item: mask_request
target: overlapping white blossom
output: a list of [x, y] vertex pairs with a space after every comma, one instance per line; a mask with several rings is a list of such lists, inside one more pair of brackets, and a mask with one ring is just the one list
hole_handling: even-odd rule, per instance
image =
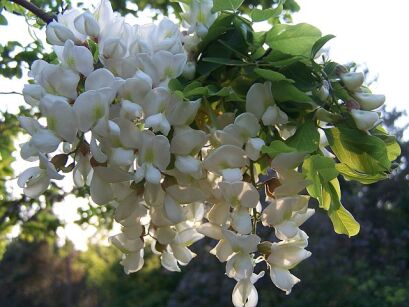
[[[39, 110], [47, 123], [46, 127], [33, 118], [20, 117], [21, 126], [32, 138], [21, 146], [21, 156], [28, 161], [38, 161], [39, 165], [23, 172], [17, 181], [27, 196], [35, 198], [45, 191], [52, 180], [63, 179], [62, 172], [72, 171], [74, 182], [79, 187], [89, 184], [92, 201], [100, 205], [112, 204], [115, 208], [115, 221], [122, 225], [122, 231], [109, 239], [123, 254], [122, 264], [127, 275], [143, 268], [144, 249], [150, 246], [154, 254], [159, 255], [163, 267], [171, 271], [178, 271], [197, 255], [189, 247], [205, 236], [219, 241], [211, 252], [222, 262], [226, 262], [226, 275], [238, 281], [231, 297], [235, 306], [257, 306], [258, 295], [254, 284], [265, 272], [254, 273], [257, 263], [263, 261], [267, 263], [273, 283], [288, 294], [299, 279], [290, 273], [290, 269], [312, 254], [306, 251], [308, 236], [299, 228], [315, 211], [308, 208], [308, 196], [298, 195], [309, 184], [297, 169], [306, 155], [302, 153], [279, 154], [271, 163], [278, 184], [272, 191], [268, 191], [266, 199], [260, 199], [258, 178], [248, 178], [265, 142], [260, 136], [261, 126], [275, 126], [284, 136], [289, 118], [275, 102], [269, 82], [252, 84], [246, 98], [246, 112], [234, 116], [219, 128], [211, 127], [201, 130], [194, 123], [202, 105], [201, 100], [189, 101], [170, 91], [168, 82], [182, 75], [191, 80], [195, 75], [193, 53], [218, 15], [211, 12], [213, 0], [192, 0], [182, 2], [184, 24], [188, 30], [183, 35], [176, 24], [165, 17], [157, 24], [131, 25], [113, 11], [109, 1], [103, 0], [94, 12], [74, 10], [66, 11], [47, 27], [47, 41], [53, 45], [60, 64], [50, 64], [40, 59], [33, 63], [30, 75], [36, 83], [25, 86], [23, 93], [26, 102]], [[378, 120], [377, 113], [371, 111], [382, 104], [382, 98], [358, 90], [362, 84], [361, 75], [342, 75], [342, 82], [354, 93], [363, 110], [351, 110], [360, 129], [367, 130]], [[277, 242], [260, 242], [261, 238], [256, 234], [257, 222], [274, 229]], [[90, 44], [98, 45], [98, 54], [92, 53]]]

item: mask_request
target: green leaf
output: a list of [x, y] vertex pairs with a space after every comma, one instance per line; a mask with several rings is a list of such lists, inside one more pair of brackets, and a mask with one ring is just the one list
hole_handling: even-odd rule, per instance
[[311, 51], [311, 58], [313, 59], [315, 58], [317, 54], [326, 43], [336, 37], [333, 35], [326, 35], [317, 40], [314, 44]]
[[292, 83], [294, 83], [294, 81], [290, 79], [286, 79], [288, 78], [284, 75], [278, 72], [271, 70], [257, 68], [253, 70], [255, 71], [254, 72], [261, 77], [267, 80], [275, 82], [282, 81], [286, 81]]
[[342, 163], [338, 163], [337, 165], [336, 163], [336, 169], [343, 175], [345, 179], [350, 180], [357, 181], [363, 184], [370, 184], [375, 183], [382, 180], [387, 179], [387, 175], [383, 173], [373, 175], [360, 172], [353, 169], [347, 165]]
[[278, 81], [280, 82], [276, 82], [272, 83], [272, 92], [275, 99], [280, 102], [291, 101], [302, 103], [313, 103], [312, 99], [307, 95], [291, 84], [287, 81]]
[[220, 15], [210, 27], [209, 30], [207, 34], [199, 45], [199, 50], [203, 50], [207, 45], [214, 41], [220, 36], [228, 31], [229, 29], [233, 28], [232, 26], [232, 22], [234, 18], [234, 14], [220, 14]]
[[286, 140], [286, 144], [291, 147], [296, 148], [300, 152], [310, 153], [316, 151], [319, 146], [320, 136], [317, 128], [314, 121], [311, 120], [306, 122], [297, 128], [296, 133], [292, 136]]
[[284, 153], [289, 153], [294, 152], [297, 150], [296, 149], [289, 146], [282, 141], [278, 140], [274, 140], [276, 141], [272, 141], [269, 146], [263, 146], [261, 150], [261, 152], [268, 155], [272, 158], [273, 158], [279, 154]]
[[216, 12], [225, 10], [230, 11], [235, 11], [241, 6], [244, 1], [245, 0], [214, 0], [213, 7], [213, 11]]
[[337, 210], [331, 211], [329, 212], [329, 216], [332, 222], [335, 232], [339, 234], [344, 234], [350, 236], [348, 237], [354, 236], [358, 234], [360, 230], [360, 226], [359, 224], [355, 219], [350, 212], [345, 209], [345, 207], [341, 206]]
[[379, 124], [376, 128], [371, 131], [371, 134], [381, 139], [386, 144], [387, 150], [388, 158], [391, 162], [396, 160], [401, 154], [401, 149], [399, 144], [397, 141], [395, 136], [389, 135], [385, 128], [380, 125]]
[[325, 132], [329, 142], [330, 147], [341, 163], [345, 164], [356, 172], [371, 175], [380, 175], [390, 170], [391, 163], [388, 157], [386, 145], [382, 140], [374, 136], [371, 136], [359, 130], [350, 128], [343, 125], [330, 129], [326, 129]]
[[186, 98], [190, 98], [196, 96], [207, 96], [208, 92], [208, 88], [206, 87], [197, 87], [188, 91], [184, 91], [184, 95]]
[[[326, 194], [325, 196], [326, 189], [322, 187], [327, 184], [329, 191], [330, 187], [329, 186], [331, 181], [336, 178], [339, 174], [335, 167], [335, 163], [333, 159], [328, 157], [325, 157], [321, 155], [313, 155], [305, 160], [302, 167], [303, 173], [306, 177], [311, 183], [307, 188], [308, 193], [319, 201], [320, 207], [325, 207], [328, 211], [329, 207], [329, 203], [325, 203]], [[332, 190], [326, 193], [331, 194]]]
[[312, 48], [315, 43], [321, 36], [320, 30], [310, 25], [305, 23], [300, 24], [296, 25], [276, 24], [267, 34], [266, 42], [273, 50], [277, 50], [283, 53], [296, 56], [297, 55], [304, 56], [308, 57], [311, 53]]
[[182, 83], [177, 79], [172, 79], [171, 81], [170, 79], [168, 86], [171, 91], [182, 91], [184, 87]]
[[243, 61], [233, 59], [223, 58], [210, 57], [206, 57], [202, 59], [202, 61], [212, 63], [220, 64], [230, 66], [248, 66], [248, 64], [243, 62]]
[[253, 22], [259, 22], [267, 20], [271, 18], [273, 18], [277, 17], [282, 13], [283, 9], [283, 5], [280, 3], [276, 8], [262, 9], [262, 10], [255, 8], [251, 11], [250, 16]]
[[8, 21], [7, 20], [4, 16], [0, 14], [0, 26], [4, 26], [8, 25]]

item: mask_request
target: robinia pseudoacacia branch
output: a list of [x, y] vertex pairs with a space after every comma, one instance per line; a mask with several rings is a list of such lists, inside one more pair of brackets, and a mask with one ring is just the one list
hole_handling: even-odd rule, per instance
[[23, 7], [45, 22], [47, 24], [48, 24], [54, 20], [55, 16], [49, 14], [44, 11], [40, 8], [38, 7], [34, 4], [28, 1], [24, 0], [8, 0]]
[[[310, 197], [317, 199], [321, 210], [326, 210], [337, 233], [353, 236], [359, 232], [359, 224], [341, 202], [340, 176], [368, 184], [387, 178], [393, 162], [400, 154], [399, 146], [383, 127], [378, 109], [385, 101], [385, 96], [374, 94], [364, 85], [364, 76], [320, 55], [320, 50], [333, 36], [322, 36], [318, 29], [308, 24], [291, 25], [280, 23], [284, 0], [269, 10], [254, 9], [249, 17], [237, 13], [243, 0], [187, 0], [181, 2], [183, 22], [181, 26], [166, 18], [155, 24], [132, 25], [113, 12], [109, 0], [103, 0], [94, 11], [68, 10], [49, 23], [46, 29], [47, 41], [53, 46], [59, 62], [54, 65], [39, 59], [33, 63], [29, 76], [35, 81], [25, 86], [23, 92], [25, 101], [40, 112], [45, 126], [34, 118], [20, 117], [21, 126], [32, 138], [21, 146], [21, 157], [39, 164], [21, 173], [17, 182], [27, 196], [36, 198], [46, 190], [51, 180], [60, 180], [71, 171], [76, 186], [89, 185], [92, 200], [102, 206], [115, 206], [115, 220], [122, 225], [122, 231], [109, 240], [123, 252], [122, 264], [127, 274], [140, 270], [144, 262], [144, 250], [150, 246], [152, 252], [160, 257], [162, 266], [171, 271], [178, 271], [196, 256], [188, 247], [206, 236], [219, 242], [211, 251], [221, 262], [226, 262], [226, 275], [238, 281], [231, 297], [235, 306], [256, 306], [258, 298], [255, 282], [264, 275], [260, 263], [266, 263], [273, 284], [288, 294], [299, 279], [289, 271], [312, 254], [306, 250], [309, 236], [299, 228], [316, 210], [308, 207]], [[256, 32], [252, 25], [273, 18], [273, 26], [267, 31]], [[260, 227], [274, 228], [276, 238], [260, 238]]]

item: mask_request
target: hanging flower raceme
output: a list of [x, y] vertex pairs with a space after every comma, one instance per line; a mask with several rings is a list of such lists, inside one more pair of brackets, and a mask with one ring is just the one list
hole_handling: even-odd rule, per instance
[[[266, 262], [273, 283], [288, 294], [300, 280], [289, 271], [312, 254], [306, 250], [309, 236], [300, 228], [316, 211], [308, 206], [310, 197], [317, 199], [320, 208], [327, 211], [337, 233], [356, 235], [360, 226], [342, 204], [338, 177], [366, 182], [384, 178], [399, 154], [389, 135], [380, 125], [381, 121], [376, 109], [384, 103], [384, 95], [373, 95], [363, 84], [364, 76], [332, 62], [316, 63], [314, 51], [325, 40], [317, 29], [309, 25], [284, 25], [277, 16], [273, 28], [267, 34], [253, 31], [250, 21], [236, 12], [233, 2], [202, 0], [182, 1], [182, 26], [167, 18], [149, 25], [131, 25], [113, 11], [109, 0], [102, 0], [95, 11], [67, 10], [46, 27], [47, 41], [52, 44], [59, 62], [34, 61], [29, 75], [34, 81], [23, 89], [24, 100], [40, 114], [40, 118], [20, 117], [20, 124], [31, 138], [21, 146], [21, 157], [40, 164], [21, 173], [18, 183], [27, 196], [35, 198], [45, 191], [52, 180], [61, 180], [64, 173], [72, 172], [75, 186], [88, 186], [92, 200], [101, 207], [110, 204], [115, 208], [114, 220], [121, 225], [121, 231], [109, 239], [123, 254], [122, 264], [127, 275], [143, 268], [145, 251], [148, 247], [160, 258], [162, 266], [171, 271], [178, 271], [196, 256], [190, 247], [205, 236], [218, 242], [210, 252], [226, 265], [226, 275], [237, 282], [232, 294], [234, 306], [257, 306], [258, 294], [254, 283], [265, 274], [257, 267], [260, 262]], [[274, 229], [274, 235], [260, 239], [261, 227]], [[310, 33], [298, 44], [294, 33]]]

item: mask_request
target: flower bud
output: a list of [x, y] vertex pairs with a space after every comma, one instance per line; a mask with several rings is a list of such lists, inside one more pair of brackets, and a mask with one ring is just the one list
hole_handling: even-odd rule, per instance
[[48, 25], [46, 30], [47, 42], [51, 44], [51, 45], [55, 45], [64, 46], [65, 42], [68, 40], [76, 41], [76, 38], [72, 31], [63, 25], [57, 22], [53, 21]]
[[104, 42], [102, 50], [102, 54], [105, 59], [114, 58], [120, 58], [124, 56], [126, 52], [126, 48], [119, 39], [108, 39]]
[[206, 36], [208, 32], [208, 28], [206, 28], [203, 24], [199, 24], [196, 29], [196, 32], [200, 38], [202, 38]]
[[366, 111], [362, 110], [358, 110], [354, 109], [355, 110], [351, 110], [351, 114], [355, 122], [355, 123], [360, 130], [367, 131], [374, 127], [379, 121], [379, 116], [377, 112]]
[[82, 34], [95, 38], [99, 36], [100, 30], [98, 23], [94, 17], [90, 12], [85, 12], [74, 19], [74, 25], [76, 29], [76, 30]]
[[329, 90], [330, 86], [328, 82], [329, 81], [324, 80], [322, 85], [319, 91], [319, 96], [322, 101], [324, 101], [328, 98], [329, 94]]
[[315, 118], [321, 121], [327, 122], [330, 123], [335, 121], [338, 119], [340, 119], [340, 115], [335, 114], [328, 111], [322, 108], [319, 108], [315, 113]]
[[370, 111], [378, 108], [384, 104], [385, 100], [385, 96], [383, 95], [379, 95], [368, 93], [360, 92], [358, 92], [354, 94], [356, 98], [359, 103], [362, 110]]
[[346, 88], [351, 91], [355, 91], [356, 90], [363, 84], [364, 80], [364, 74], [360, 72], [351, 72], [347, 73], [344, 73], [340, 75], [340, 77]]
[[44, 90], [40, 85], [36, 84], [27, 84], [25, 85], [24, 86], [23, 91], [22, 91], [25, 102], [31, 105], [32, 106], [39, 106], [40, 102], [40, 101], [44, 96], [46, 94]]
[[188, 80], [193, 80], [195, 76], [196, 72], [196, 65], [192, 62], [188, 61], [190, 62], [187, 62], [184, 68], [183, 73], [183, 77]]

